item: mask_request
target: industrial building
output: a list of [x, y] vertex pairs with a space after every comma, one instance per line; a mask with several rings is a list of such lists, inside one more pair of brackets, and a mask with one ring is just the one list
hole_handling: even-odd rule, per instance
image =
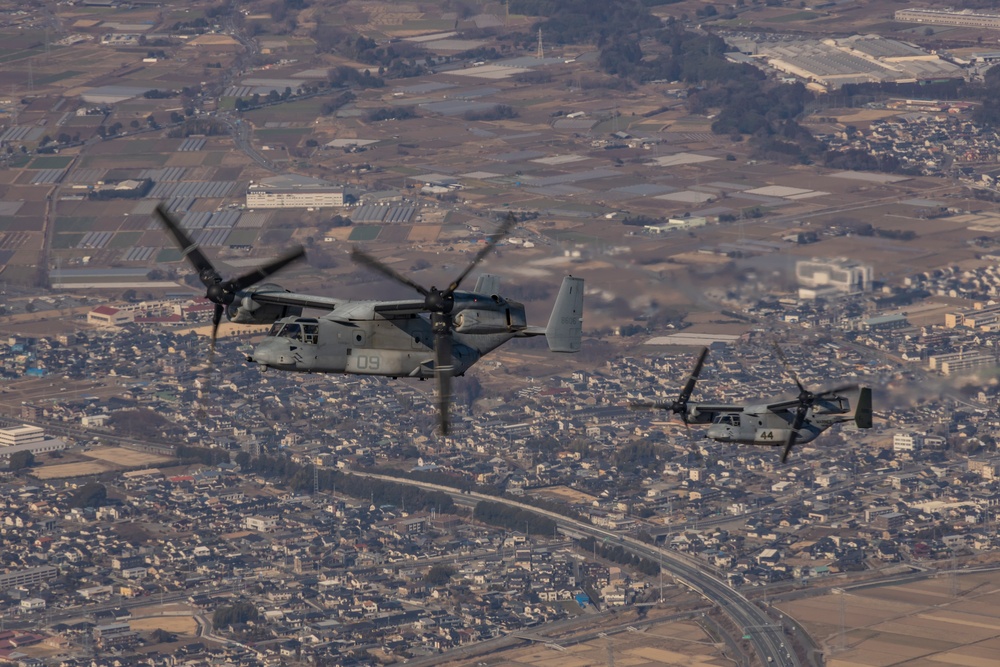
[[741, 60], [760, 67], [764, 65], [802, 80], [809, 87], [818, 91], [835, 90], [847, 84], [896, 81], [900, 82], [962, 78], [965, 73], [962, 68], [914, 45], [873, 35], [857, 35], [846, 38], [817, 40], [811, 39], [786, 39], [761, 42], [743, 37], [728, 37], [727, 43], [749, 57]]
[[936, 370], [946, 376], [984, 368], [997, 366], [997, 361], [993, 354], [975, 351], [966, 352], [961, 351], [956, 353], [940, 354], [929, 357], [928, 366], [930, 370]]
[[823, 296], [834, 296], [846, 294], [855, 294], [871, 290], [873, 276], [873, 266], [844, 258], [825, 260], [815, 258], [811, 260], [804, 260], [796, 262], [796, 275], [799, 285], [799, 299], [813, 299]]
[[42, 428], [31, 426], [19, 426], [0, 430], [0, 458], [9, 459], [13, 454], [23, 451], [27, 451], [36, 454], [62, 450], [66, 448], [66, 443], [60, 439], [46, 439]]
[[117, 326], [134, 321], [135, 313], [111, 306], [103, 305], [95, 308], [88, 313], [87, 318], [88, 324], [107, 327]]
[[0, 593], [19, 586], [30, 586], [58, 577], [59, 571], [55, 566], [38, 566], [19, 570], [15, 570], [7, 573], [0, 574]]
[[0, 429], [0, 447], [8, 447], [41, 442], [44, 438], [44, 429], [33, 426], [20, 426], [10, 428]]
[[894, 15], [894, 20], [902, 22], [925, 23], [936, 25], [1000, 29], [1000, 14], [980, 13], [967, 10], [956, 11], [950, 8], [940, 9], [918, 8], [897, 10]]
[[262, 208], [318, 208], [341, 207], [345, 205], [345, 188], [322, 180], [296, 175], [288, 175], [264, 179], [249, 185], [246, 192], [246, 206], [251, 209]]

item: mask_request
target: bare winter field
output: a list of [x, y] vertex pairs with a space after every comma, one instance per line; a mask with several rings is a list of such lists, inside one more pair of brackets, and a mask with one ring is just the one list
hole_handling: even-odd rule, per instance
[[850, 589], [843, 594], [831, 594], [781, 605], [781, 609], [797, 619], [823, 645], [829, 667], [929, 667], [933, 665], [963, 665], [967, 667], [989, 667], [996, 664], [1000, 651], [1000, 571], [953, 576], [946, 573], [936, 578], [905, 585]]
[[113, 469], [113, 466], [95, 461], [96, 462], [79, 462], [55, 465], [48, 465], [36, 468], [32, 471], [32, 475], [38, 479], [43, 480], [78, 477], [99, 474], [107, 471]]
[[103, 447], [84, 453], [89, 457], [124, 467], [154, 466], [172, 460], [164, 456], [117, 447]]

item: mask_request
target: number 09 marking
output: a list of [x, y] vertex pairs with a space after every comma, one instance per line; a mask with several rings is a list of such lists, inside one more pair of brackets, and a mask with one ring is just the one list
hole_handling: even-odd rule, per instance
[[380, 366], [380, 357], [376, 355], [367, 356], [363, 355], [356, 357], [357, 368], [360, 370], [378, 370]]

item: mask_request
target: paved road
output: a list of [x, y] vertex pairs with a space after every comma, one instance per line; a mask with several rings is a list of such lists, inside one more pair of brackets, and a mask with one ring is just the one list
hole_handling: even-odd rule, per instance
[[802, 667], [794, 651], [786, 650], [783, 626], [773, 620], [754, 603], [713, 575], [701, 570], [697, 562], [686, 556], [570, 518], [516, 501], [477, 493], [464, 493], [455, 489], [435, 484], [369, 473], [349, 471], [353, 474], [448, 493], [458, 504], [467, 505], [482, 501], [497, 502], [540, 514], [555, 521], [560, 529], [590, 536], [596, 539], [614, 541], [632, 553], [656, 561], [678, 581], [716, 605], [750, 639], [761, 665], [789, 667]]

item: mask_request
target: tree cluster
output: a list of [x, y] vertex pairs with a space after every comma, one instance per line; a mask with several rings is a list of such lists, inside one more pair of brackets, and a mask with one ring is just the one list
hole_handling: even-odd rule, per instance
[[660, 457], [660, 453], [657, 447], [652, 443], [645, 441], [635, 441], [617, 449], [614, 456], [615, 465], [621, 468], [641, 468], [645, 469], [656, 465]]
[[[427, 491], [407, 485], [363, 477], [321, 467], [316, 474], [320, 490], [326, 492], [335, 491], [356, 498], [369, 499], [376, 505], [388, 504], [414, 511], [434, 509], [446, 513], [454, 510], [454, 503], [449, 495], [443, 492]], [[267, 479], [278, 479], [287, 487], [296, 492], [310, 491], [313, 487], [314, 475], [313, 465], [301, 465], [282, 455], [265, 455], [255, 458], [245, 451], [236, 455], [236, 461], [244, 472], [256, 474]]]
[[652, 576], [659, 573], [660, 567], [658, 563], [650, 559], [644, 558], [629, 552], [621, 544], [598, 543], [595, 538], [590, 537], [580, 541], [580, 547], [586, 551], [595, 552], [601, 558], [623, 565], [634, 567], [644, 574]]
[[437, 564], [432, 566], [423, 579], [426, 584], [430, 586], [442, 586], [447, 584], [455, 573], [455, 569], [446, 564]]
[[354, 68], [346, 66], [338, 66], [328, 71], [327, 75], [329, 84], [334, 87], [351, 87], [364, 89], [384, 87], [385, 82], [382, 78], [372, 75], [370, 71], [366, 69], [362, 73]]
[[417, 62], [419, 58], [429, 62], [426, 50], [418, 44], [407, 42], [393, 42], [383, 46], [372, 38], [348, 33], [341, 28], [318, 22], [313, 34], [318, 52], [331, 52], [374, 67], [378, 67], [379, 74], [392, 78], [403, 78], [427, 74], [428, 65]]
[[107, 499], [107, 490], [105, 486], [98, 482], [91, 481], [76, 489], [68, 500], [68, 505], [73, 508], [99, 507], [105, 503]]
[[228, 451], [217, 448], [201, 447], [190, 445], [178, 445], [176, 449], [176, 454], [182, 464], [189, 464], [198, 463], [206, 465], [214, 465], [230, 462], [230, 456]]
[[631, 215], [624, 217], [621, 224], [628, 226], [638, 226], [640, 227], [651, 226], [663, 223], [664, 219], [660, 218], [656, 218], [649, 216], [640, 214], [638, 215]]
[[390, 120], [406, 120], [419, 117], [414, 106], [400, 106], [398, 107], [383, 107], [370, 110], [365, 117], [368, 122], [378, 122]]
[[36, 462], [33, 453], [29, 451], [20, 451], [11, 455], [8, 460], [8, 468], [11, 472], [15, 472], [27, 469], [33, 467]]
[[858, 236], [887, 238], [887, 239], [908, 241], [917, 238], [917, 234], [911, 230], [903, 230], [883, 229], [877, 228], [869, 223], [863, 223], [859, 222], [848, 227], [851, 233]]
[[124, 410], [111, 413], [108, 420], [108, 425], [120, 434], [146, 439], [156, 440], [160, 439], [163, 430], [171, 426], [170, 422], [159, 413], [147, 408], [132, 410]]
[[488, 501], [480, 501], [476, 506], [473, 514], [473, 518], [484, 523], [505, 528], [512, 530], [525, 531], [529, 534], [545, 535], [550, 536], [554, 534], [557, 528], [557, 524], [553, 519], [525, 510], [500, 503]]
[[354, 100], [356, 96], [351, 91], [346, 91], [335, 98], [324, 101], [320, 108], [320, 113], [323, 115], [331, 115]]
[[[182, 127], [174, 128], [168, 133], [168, 138], [185, 138], [193, 135], [214, 136], [220, 136], [228, 134], [228, 127], [223, 123], [210, 118], [188, 118]], [[173, 112], [170, 119], [175, 122], [174, 119]]]
[[465, 120], [472, 121], [492, 121], [512, 119], [517, 118], [519, 115], [515, 109], [509, 105], [502, 104], [498, 104], [489, 109], [481, 110], [472, 110], [465, 112], [464, 116]]
[[651, 25], [659, 25], [659, 20], [650, 13], [645, 3], [640, 0], [620, 0], [612, 3], [602, 0], [511, 0], [509, 10], [513, 13], [547, 18], [532, 28], [532, 34], [526, 35], [529, 45], [537, 28], [541, 28], [547, 42], [561, 44], [573, 44], [591, 42], [601, 44], [614, 34], [631, 35], [638, 43], [638, 35]]
[[213, 614], [212, 620], [214, 629], [219, 630], [232, 625], [240, 625], [257, 619], [259, 615], [256, 606], [249, 602], [239, 601], [230, 606], [224, 606], [217, 609]]

